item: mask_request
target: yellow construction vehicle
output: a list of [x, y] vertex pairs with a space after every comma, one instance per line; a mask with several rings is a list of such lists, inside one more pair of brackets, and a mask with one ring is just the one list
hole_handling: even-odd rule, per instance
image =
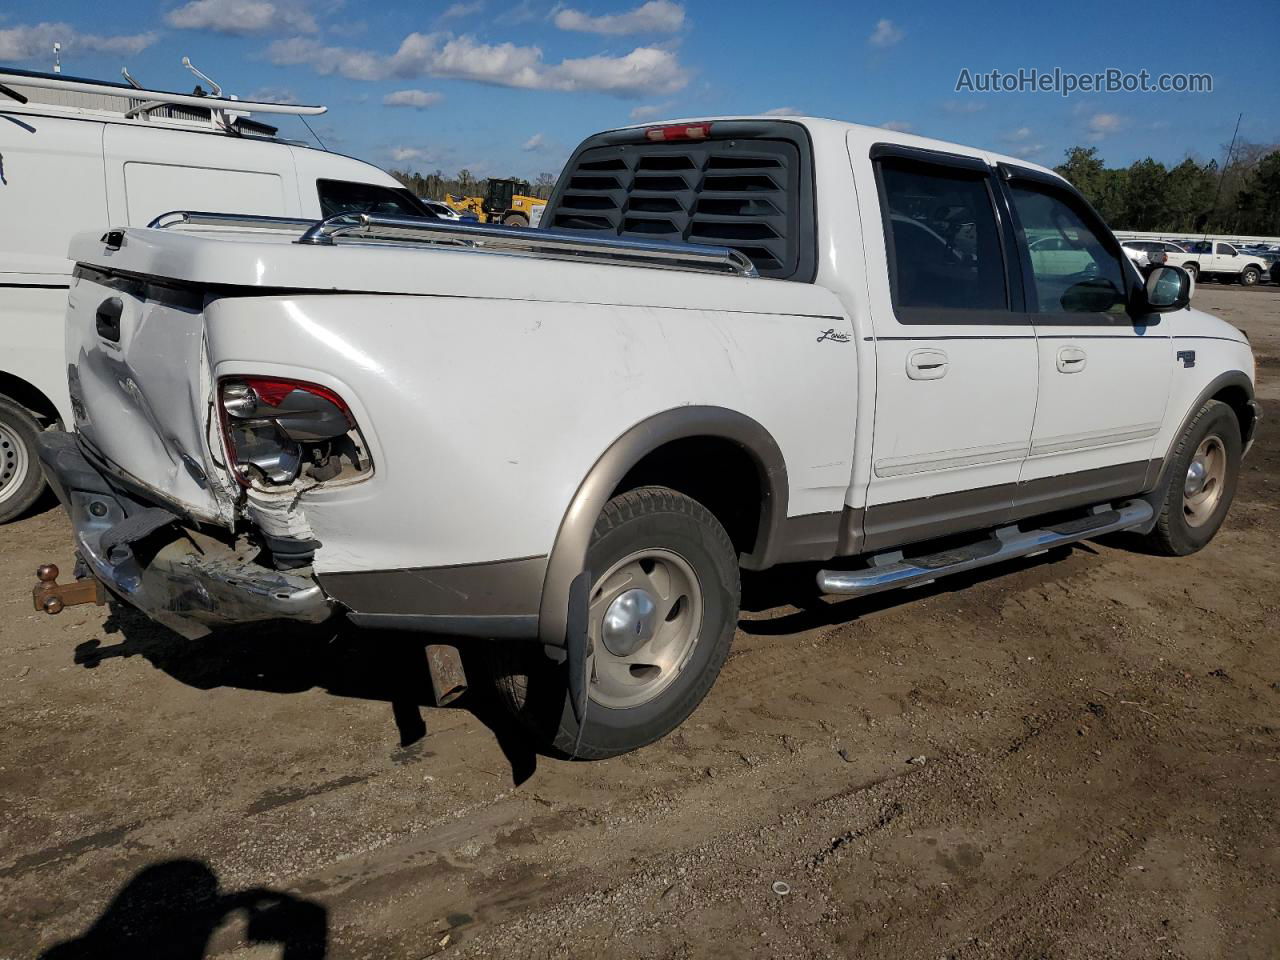
[[526, 227], [536, 222], [547, 201], [529, 194], [529, 182], [520, 180], [491, 178], [487, 182], [486, 196], [457, 197], [447, 194], [444, 202], [460, 214], [475, 216], [480, 222], [499, 223], [510, 226]]

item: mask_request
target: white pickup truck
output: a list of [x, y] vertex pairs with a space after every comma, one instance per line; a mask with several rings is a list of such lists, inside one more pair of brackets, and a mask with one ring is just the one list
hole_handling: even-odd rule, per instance
[[1201, 278], [1226, 280], [1233, 279], [1246, 286], [1257, 285], [1267, 274], [1271, 262], [1257, 254], [1240, 250], [1228, 242], [1206, 240], [1190, 243], [1185, 253], [1171, 252], [1167, 253], [1167, 264], [1183, 267], [1191, 276], [1193, 280]]
[[[274, 617], [314, 622], [339, 613], [364, 626], [411, 630], [481, 647], [510, 707], [555, 749], [586, 758], [617, 754], [661, 737], [691, 714], [724, 663], [738, 618], [739, 570], [817, 560], [822, 591], [863, 596], [1117, 530], [1139, 531], [1161, 552], [1186, 555], [1204, 546], [1221, 526], [1258, 418], [1252, 350], [1238, 329], [1188, 307], [1189, 279], [1180, 268], [1158, 268], [1143, 282], [1079, 192], [1050, 171], [986, 151], [819, 119], [735, 118], [624, 128], [589, 137], [573, 154], [548, 205], [543, 230], [515, 230], [366, 215], [313, 222], [176, 214], [168, 227], [101, 230], [75, 239], [66, 342], [76, 432], [43, 437], [42, 465], [71, 516], [83, 569], [131, 604], [188, 637], [221, 625]], [[1035, 258], [1026, 236], [1062, 236], [1079, 256]], [[45, 582], [47, 610], [62, 606], [56, 585]]]

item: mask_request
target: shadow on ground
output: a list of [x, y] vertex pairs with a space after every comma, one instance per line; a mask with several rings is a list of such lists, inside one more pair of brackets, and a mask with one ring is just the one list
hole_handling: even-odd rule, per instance
[[180, 682], [203, 691], [223, 687], [290, 695], [320, 688], [333, 696], [387, 702], [403, 748], [422, 741], [429, 734], [428, 717], [437, 710], [467, 709], [491, 731], [509, 763], [514, 784], [519, 785], [535, 773], [538, 754], [532, 739], [495, 699], [485, 682], [483, 665], [473, 649], [462, 649], [472, 687], [463, 697], [443, 708], [435, 707], [422, 637], [396, 632], [362, 630], [346, 625], [313, 627], [289, 623], [256, 624], [221, 631], [200, 640], [186, 640], [160, 626], [129, 606], [113, 601], [103, 631], [118, 642], [87, 641], [75, 647], [74, 662], [91, 670], [109, 659], [139, 656]]
[[[425, 654], [426, 639], [411, 634], [357, 629], [348, 625], [312, 627], [288, 623], [259, 624], [224, 630], [202, 640], [184, 640], [126, 605], [114, 602], [103, 630], [119, 642], [104, 644], [95, 638], [77, 646], [74, 662], [92, 670], [107, 659], [138, 656], [183, 683], [201, 690], [228, 687], [288, 695], [320, 688], [334, 696], [387, 702], [403, 748], [427, 738], [431, 713], [437, 710], [467, 709], [491, 731], [510, 765], [513, 784], [519, 786], [535, 773], [539, 756], [548, 756], [497, 699], [486, 681], [484, 662], [476, 647], [461, 647], [471, 686], [463, 697], [446, 707], [435, 708]], [[965, 588], [977, 582], [1028, 569], [1059, 564], [1076, 552], [1096, 553], [1088, 544], [1077, 544], [970, 573], [946, 577], [925, 586], [857, 599], [836, 600], [819, 595], [815, 580], [818, 564], [798, 564], [743, 576], [743, 610], [750, 613], [788, 606], [799, 609], [767, 619], [742, 618], [739, 629], [751, 635], [780, 636], [857, 620], [883, 610]]]
[[40, 955], [40, 960], [103, 960], [107, 958], [129, 958], [135, 960], [198, 960], [206, 956], [217, 929], [238, 915], [244, 922], [244, 942], [254, 945], [273, 945], [284, 960], [319, 960], [327, 955], [328, 911], [319, 903], [269, 888], [250, 888], [240, 891], [222, 892], [215, 872], [205, 863], [193, 860], [177, 859], [154, 864], [138, 872], [119, 892], [86, 933], [52, 947]]

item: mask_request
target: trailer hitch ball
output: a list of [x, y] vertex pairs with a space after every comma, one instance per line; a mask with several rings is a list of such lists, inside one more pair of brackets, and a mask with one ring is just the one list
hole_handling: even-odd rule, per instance
[[66, 606], [89, 603], [104, 604], [106, 599], [104, 587], [96, 578], [91, 577], [77, 580], [67, 584], [58, 584], [57, 579], [60, 572], [56, 564], [49, 563], [40, 565], [36, 571], [37, 582], [32, 592], [34, 608], [50, 615], [59, 614]]

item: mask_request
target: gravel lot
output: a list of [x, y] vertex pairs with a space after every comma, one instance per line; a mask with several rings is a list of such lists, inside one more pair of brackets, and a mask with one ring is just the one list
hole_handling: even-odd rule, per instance
[[812, 595], [810, 567], [751, 578], [733, 654], [709, 698], [678, 733], [637, 754], [587, 765], [537, 757], [478, 694], [450, 709], [433, 708], [421, 647], [403, 636], [269, 628], [187, 643], [122, 608], [73, 607], [54, 618], [32, 613], [29, 591], [41, 560], [72, 568], [67, 522], [52, 508], [0, 530], [0, 956], [339, 958], [534, 957], [1243, 958], [1280, 956], [1280, 428], [1280, 289], [1202, 285], [1195, 302], [1248, 330], [1259, 356], [1265, 420], [1224, 531], [1192, 559], [1149, 558], [1116, 537], [873, 601], [829, 603]]

